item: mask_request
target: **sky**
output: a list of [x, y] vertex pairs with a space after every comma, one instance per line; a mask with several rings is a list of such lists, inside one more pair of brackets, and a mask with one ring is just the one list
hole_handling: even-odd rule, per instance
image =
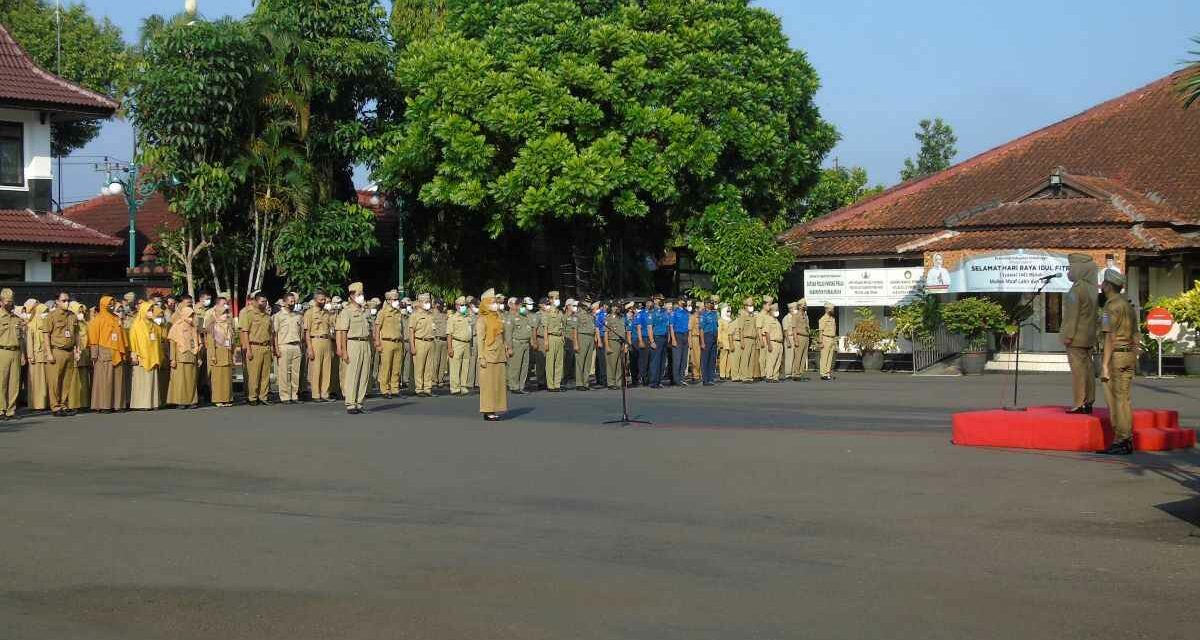
[[[823, 117], [837, 127], [842, 140], [825, 161], [865, 167], [872, 183], [895, 184], [905, 157], [915, 156], [918, 146], [913, 135], [921, 118], [941, 117], [953, 127], [959, 139], [957, 162], [1146, 84], [1176, 70], [1194, 46], [1188, 39], [1200, 33], [1200, 0], [906, 0], [755, 0], [755, 4], [777, 13], [793, 47], [805, 51], [822, 82], [816, 99]], [[125, 121], [108, 122], [98, 138], [64, 162], [64, 203], [69, 204], [94, 196], [103, 183], [90, 165], [101, 154], [127, 160], [131, 154], [131, 129]], [[132, 40], [143, 17], [154, 13], [173, 14], [181, 10], [184, 0], [86, 0], [92, 13], [110, 18]], [[209, 19], [250, 12], [252, 0], [199, 0], [201, 14]], [[364, 185], [368, 178], [361, 170], [355, 180]]]

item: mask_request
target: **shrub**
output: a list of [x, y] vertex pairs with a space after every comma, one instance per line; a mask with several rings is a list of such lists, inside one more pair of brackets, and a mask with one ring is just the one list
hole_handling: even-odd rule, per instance
[[927, 345], [932, 344], [935, 334], [941, 322], [941, 303], [936, 295], [924, 294], [908, 304], [892, 308], [889, 313], [895, 324], [894, 334]]
[[860, 353], [888, 350], [894, 346], [894, 332], [883, 329], [880, 323], [876, 318], [872, 309], [868, 307], [860, 307], [855, 310], [856, 324], [847, 337], [847, 341], [852, 348]]
[[970, 297], [943, 304], [941, 311], [942, 322], [948, 331], [963, 336], [967, 342], [966, 351], [978, 352], [986, 349], [988, 334], [1005, 330], [1009, 321], [1007, 314], [999, 303], [991, 299], [979, 297]]

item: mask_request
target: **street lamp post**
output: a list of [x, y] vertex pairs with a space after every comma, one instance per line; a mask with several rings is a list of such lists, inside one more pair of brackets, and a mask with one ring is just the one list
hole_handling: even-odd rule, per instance
[[[395, 211], [397, 228], [398, 282], [398, 291], [401, 298], [405, 297], [405, 259], [404, 226], [405, 219], [402, 201], [398, 201], [394, 203], [395, 205]], [[377, 191], [370, 198], [371, 206], [378, 207], [385, 202]]]
[[107, 175], [106, 185], [101, 189], [101, 195], [123, 196], [127, 206], [129, 215], [128, 266], [131, 269], [137, 266], [136, 225], [138, 211], [161, 184], [139, 178], [139, 167], [135, 164], [108, 163], [99, 166]]

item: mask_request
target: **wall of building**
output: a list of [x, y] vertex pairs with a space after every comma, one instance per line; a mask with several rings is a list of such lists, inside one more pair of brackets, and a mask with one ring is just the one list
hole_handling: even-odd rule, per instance
[[8, 109], [0, 109], [0, 121], [21, 123], [23, 127], [24, 186], [0, 186], [0, 208], [22, 209], [27, 208], [39, 211], [49, 210], [53, 176], [51, 156], [51, 137], [49, 120], [43, 123], [38, 112]]
[[40, 252], [31, 252], [0, 250], [0, 260], [21, 260], [25, 262], [24, 278], [25, 282], [51, 282], [53, 278], [51, 263], [46, 255]]

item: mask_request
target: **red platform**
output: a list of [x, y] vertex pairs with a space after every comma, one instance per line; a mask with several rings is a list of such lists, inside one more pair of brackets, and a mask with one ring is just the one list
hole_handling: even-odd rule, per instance
[[[1021, 411], [989, 410], [956, 413], [953, 417], [953, 444], [965, 446], [981, 446], [1069, 451], [1099, 451], [1111, 444], [1113, 437], [1107, 409], [1096, 409], [1092, 415], [1069, 414], [1064, 406], [1040, 406]], [[1197, 431], [1179, 428], [1178, 412], [1173, 410], [1141, 409], [1133, 411], [1133, 440], [1135, 451], [1161, 451], [1193, 447], [1196, 443]]]

